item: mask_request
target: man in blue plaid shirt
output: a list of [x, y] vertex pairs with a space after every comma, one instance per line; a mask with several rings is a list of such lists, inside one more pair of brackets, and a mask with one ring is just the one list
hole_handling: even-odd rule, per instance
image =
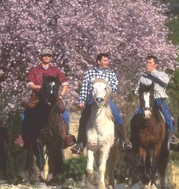
[[[83, 150], [86, 144], [86, 124], [89, 119], [92, 102], [91, 95], [92, 88], [91, 84], [91, 80], [98, 78], [108, 79], [108, 83], [110, 86], [113, 93], [117, 90], [118, 80], [116, 74], [108, 69], [109, 60], [108, 59], [108, 54], [105, 53], [101, 53], [97, 55], [97, 57], [96, 61], [97, 65], [87, 71], [83, 79], [83, 82], [79, 97], [79, 107], [84, 108], [80, 121], [79, 128], [78, 137], [78, 141], [76, 145], [71, 149], [72, 153], [79, 154], [83, 154]], [[125, 126], [124, 126], [122, 117], [119, 110], [110, 98], [110, 107], [112, 111], [114, 119], [115, 119], [116, 130], [118, 131], [119, 135], [123, 142], [122, 144], [123, 148], [124, 149], [128, 149], [132, 148], [132, 144], [131, 143], [127, 138], [127, 134]]]

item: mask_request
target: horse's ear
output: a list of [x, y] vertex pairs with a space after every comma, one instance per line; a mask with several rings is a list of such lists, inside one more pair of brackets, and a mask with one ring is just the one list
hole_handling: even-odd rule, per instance
[[152, 82], [151, 87], [153, 90], [154, 88], [154, 82]]
[[103, 79], [107, 82], [105, 83], [108, 83], [108, 78]]
[[92, 78], [91, 81], [92, 85], [94, 82], [94, 80], [97, 78]]
[[150, 84], [150, 88], [153, 92], [154, 90], [154, 82], [152, 82], [151, 86]]
[[144, 91], [144, 88], [145, 86], [141, 81], [139, 85], [140, 86], [139, 89], [139, 93], [142, 91]]

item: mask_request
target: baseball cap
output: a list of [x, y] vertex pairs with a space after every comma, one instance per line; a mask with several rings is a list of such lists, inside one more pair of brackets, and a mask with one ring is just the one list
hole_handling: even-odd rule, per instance
[[53, 54], [52, 55], [52, 50], [48, 48], [45, 48], [44, 50], [43, 48], [40, 55], [44, 55], [47, 54], [52, 56]]

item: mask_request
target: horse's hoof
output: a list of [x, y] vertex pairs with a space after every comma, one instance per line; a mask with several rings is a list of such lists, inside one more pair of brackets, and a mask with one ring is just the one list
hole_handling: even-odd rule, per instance
[[92, 173], [88, 173], [88, 179], [89, 183], [95, 186], [98, 184], [98, 178], [97, 174]]
[[7, 180], [1, 179], [0, 180], [0, 184], [4, 184], [8, 182]]
[[[47, 186], [59, 186], [59, 179], [56, 177], [52, 177], [50, 180], [49, 179], [47, 183], [46, 181]], [[49, 174], [52, 175], [53, 176], [53, 174]]]
[[24, 185], [29, 186], [30, 184], [29, 180], [25, 178], [19, 177], [18, 179], [19, 183]]
[[107, 188], [103, 185], [105, 184], [100, 183], [97, 188], [100, 189], [105, 189]]
[[40, 171], [40, 174], [39, 179], [41, 182], [45, 182], [45, 175], [44, 171]]
[[150, 186], [146, 185], [145, 184], [144, 189], [151, 189]]
[[35, 187], [42, 188], [46, 187], [46, 183], [45, 182], [37, 181], [33, 184]]
[[151, 189], [157, 189], [156, 185], [154, 183], [151, 187]]
[[48, 173], [47, 178], [46, 176], [46, 180], [47, 184], [53, 177], [53, 174]]

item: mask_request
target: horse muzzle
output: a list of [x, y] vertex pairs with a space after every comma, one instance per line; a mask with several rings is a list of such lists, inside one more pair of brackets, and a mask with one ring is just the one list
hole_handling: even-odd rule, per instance
[[147, 110], [144, 110], [144, 119], [150, 119], [152, 114], [150, 110], [149, 109], [145, 109]]
[[102, 107], [104, 104], [104, 100], [106, 99], [98, 97], [94, 99], [95, 102], [98, 107]]

